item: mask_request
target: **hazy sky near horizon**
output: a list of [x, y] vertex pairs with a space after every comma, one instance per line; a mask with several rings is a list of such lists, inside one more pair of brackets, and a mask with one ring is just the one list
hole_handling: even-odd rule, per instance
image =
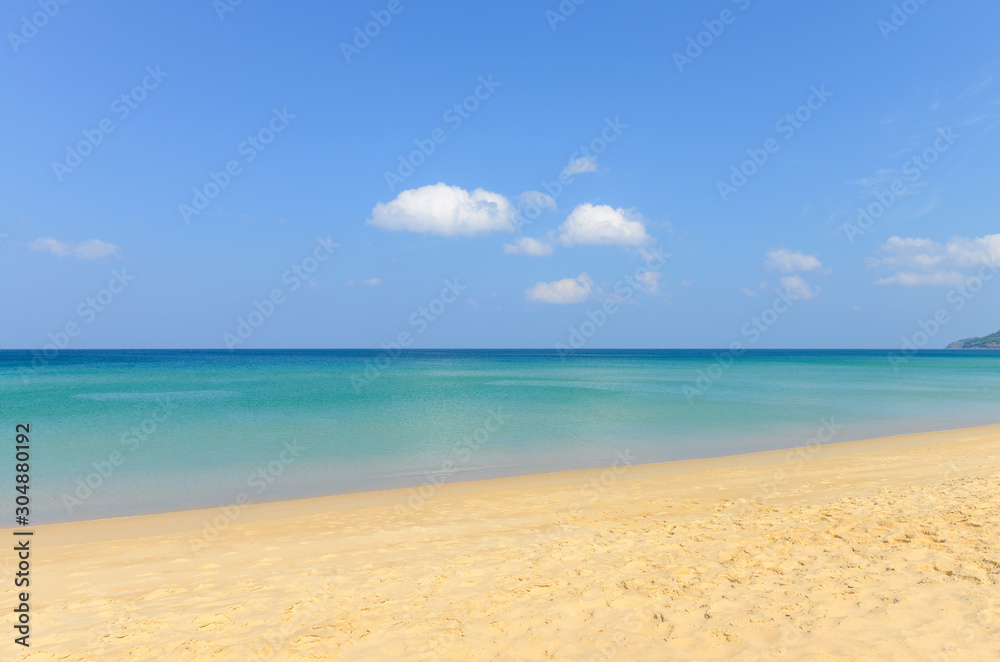
[[189, 0], [168, 3], [20, 1], [2, 2], [0, 177], [0, 348], [38, 348], [53, 342], [72, 348], [376, 347], [406, 334], [411, 347], [692, 347], [899, 348], [905, 336], [930, 349], [1000, 329], [1000, 230], [1000, 5], [986, 0], [812, 3], [748, 0], [704, 2], [448, 2], [278, 3]]

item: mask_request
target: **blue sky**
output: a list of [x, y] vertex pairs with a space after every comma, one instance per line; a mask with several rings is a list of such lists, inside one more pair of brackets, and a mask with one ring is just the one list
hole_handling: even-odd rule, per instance
[[[4, 1], [2, 5], [0, 175], [0, 348], [38, 348], [53, 342], [72, 348], [195, 347], [375, 347], [403, 336], [414, 347], [670, 347], [859, 347], [900, 348], [904, 336], [930, 348], [1000, 329], [1000, 280], [987, 265], [1000, 259], [998, 132], [1000, 125], [1000, 6], [993, 2], [838, 2], [513, 2], [228, 3], [197, 0], [87, 3]], [[948, 321], [927, 324], [943, 310]]]

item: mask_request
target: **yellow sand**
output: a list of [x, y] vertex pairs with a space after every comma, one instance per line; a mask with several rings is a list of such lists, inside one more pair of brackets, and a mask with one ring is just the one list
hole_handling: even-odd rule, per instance
[[0, 659], [49, 660], [672, 660], [1000, 660], [1000, 426], [972, 429], [716, 459], [454, 484], [441, 487], [422, 501], [402, 490], [249, 506], [196, 553], [191, 541], [205, 538], [205, 523], [221, 515], [215, 510], [37, 527], [33, 542], [33, 636], [29, 654], [12, 643], [9, 551], [2, 559], [5, 625]]

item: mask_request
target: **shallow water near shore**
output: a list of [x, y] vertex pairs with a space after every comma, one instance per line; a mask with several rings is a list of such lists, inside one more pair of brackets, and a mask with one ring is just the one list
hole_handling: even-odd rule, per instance
[[[549, 350], [411, 350], [396, 354], [364, 350], [276, 350], [231, 352], [207, 350], [64, 351], [51, 358], [27, 351], [0, 351], [0, 412], [11, 437], [16, 423], [31, 423], [33, 524], [114, 517], [229, 504], [242, 497], [255, 502], [610, 465], [621, 458], [642, 463], [736, 454], [808, 444], [1000, 423], [1000, 352], [921, 351], [900, 365], [890, 362], [885, 351], [754, 351], [733, 359], [720, 350], [589, 350], [563, 356]], [[13, 496], [4, 493], [0, 500], [8, 508]]]

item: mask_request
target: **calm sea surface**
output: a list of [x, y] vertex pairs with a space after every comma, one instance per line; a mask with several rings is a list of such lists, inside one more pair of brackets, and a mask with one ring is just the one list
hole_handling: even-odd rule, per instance
[[1000, 423], [1000, 352], [921, 352], [895, 368], [883, 351], [755, 351], [731, 361], [722, 351], [620, 350], [578, 352], [564, 358], [548, 350], [415, 350], [396, 355], [362, 350], [270, 351], [139, 351], [64, 351], [49, 359], [36, 352], [0, 351], [0, 435], [6, 440], [0, 513], [13, 514], [13, 452], [15, 423], [30, 423], [32, 524], [225, 505], [245, 493], [253, 502], [608, 465], [621, 453], [640, 463], [750, 452], [803, 445], [827, 422], [839, 425], [834, 441]]

